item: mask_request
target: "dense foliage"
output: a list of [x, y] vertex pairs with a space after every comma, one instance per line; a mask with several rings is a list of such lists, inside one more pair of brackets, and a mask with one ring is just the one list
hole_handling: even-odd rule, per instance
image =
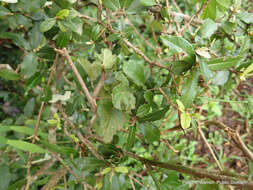
[[[0, 118], [0, 190], [29, 189], [99, 189], [103, 190], [134, 189], [231, 189], [234, 185], [252, 189], [253, 162], [252, 141], [247, 140], [248, 134], [239, 134], [237, 130], [221, 122], [225, 104], [245, 123], [248, 133], [252, 128], [253, 94], [246, 93], [241, 97], [236, 87], [252, 75], [253, 67], [252, 55], [253, 29], [253, 5], [251, 1], [229, 0], [186, 0], [182, 1], [154, 0], [56, 0], [52, 1], [40, 0], [0, 0], [0, 101], [1, 105]], [[227, 167], [226, 163], [240, 159], [246, 164], [247, 171], [240, 174]], [[241, 157], [228, 157], [224, 152], [224, 145], [230, 141], [241, 153]], [[196, 146], [202, 143], [205, 147], [207, 156], [196, 154]], [[203, 179], [206, 184], [201, 184], [197, 179]], [[209, 130], [211, 125], [216, 130]]]

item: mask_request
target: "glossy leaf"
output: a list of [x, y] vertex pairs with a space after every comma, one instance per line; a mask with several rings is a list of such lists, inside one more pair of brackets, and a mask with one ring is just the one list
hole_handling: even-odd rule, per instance
[[29, 32], [30, 44], [32, 50], [36, 52], [39, 49], [45, 45], [46, 45], [46, 41], [44, 36], [43, 35], [40, 31], [40, 26], [37, 22], [34, 26]]
[[69, 16], [69, 10], [67, 9], [63, 9], [59, 11], [56, 15], [57, 18], [62, 20]]
[[108, 143], [111, 142], [112, 139], [114, 134], [120, 129], [121, 129], [127, 120], [125, 113], [121, 112], [121, 111], [114, 108], [113, 109], [113, 104], [109, 101], [100, 101], [98, 105], [98, 114], [100, 118], [100, 127], [99, 125], [100, 130], [100, 134], [103, 138], [104, 142]]
[[143, 6], [152, 6], [156, 5], [156, 1], [154, 0], [142, 0], [140, 1]]
[[32, 52], [30, 52], [26, 54], [22, 63], [21, 64], [21, 72], [24, 76], [26, 78], [30, 78], [32, 75], [36, 73], [37, 69], [38, 62], [38, 58], [36, 54]]
[[41, 32], [45, 32], [49, 30], [54, 26], [56, 22], [55, 18], [50, 18], [44, 21], [40, 24], [40, 30]]
[[185, 61], [173, 61], [172, 64], [172, 72], [177, 75], [181, 74], [181, 73], [185, 72], [191, 68], [192, 66], [192, 64], [188, 63]]
[[185, 107], [187, 108], [191, 106], [195, 97], [197, 93], [198, 76], [198, 74], [196, 71], [192, 73], [191, 76], [186, 79], [183, 86], [182, 91], [182, 98], [181, 100]]
[[143, 123], [139, 124], [139, 126], [143, 135], [144, 135], [144, 137], [148, 142], [152, 142], [157, 141], [160, 139], [160, 132], [158, 128], [152, 124], [150, 123]]

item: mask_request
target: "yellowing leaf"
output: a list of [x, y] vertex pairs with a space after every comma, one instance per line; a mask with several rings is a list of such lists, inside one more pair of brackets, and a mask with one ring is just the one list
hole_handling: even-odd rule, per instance
[[109, 167], [106, 168], [101, 171], [102, 176], [103, 175], [104, 175], [110, 172], [111, 170], [111, 168]]
[[185, 112], [185, 107], [182, 102], [178, 99], [176, 101], [179, 109], [181, 112]]
[[186, 128], [190, 127], [191, 119], [191, 117], [189, 113], [185, 112], [180, 115], [181, 125], [183, 129], [188, 129]]
[[125, 174], [128, 173], [128, 168], [123, 166], [118, 166], [120, 167], [115, 167], [115, 170], [116, 172]]

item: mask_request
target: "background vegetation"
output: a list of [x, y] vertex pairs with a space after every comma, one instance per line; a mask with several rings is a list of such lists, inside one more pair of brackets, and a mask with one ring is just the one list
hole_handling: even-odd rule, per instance
[[0, 101], [1, 105], [0, 118], [0, 190], [29, 189], [33, 190], [40, 189], [98, 189], [103, 190], [134, 189], [236, 189], [253, 189], [252, 117], [253, 103], [252, 75], [253, 67], [252, 55], [253, 29], [253, 3], [249, 0], [180, 0], [88, 0], [84, 1], [76, 0], [0, 0]]

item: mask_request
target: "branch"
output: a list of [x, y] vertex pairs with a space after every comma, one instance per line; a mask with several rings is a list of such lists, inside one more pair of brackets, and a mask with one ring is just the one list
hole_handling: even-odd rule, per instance
[[92, 97], [95, 99], [96, 99], [100, 91], [100, 89], [101, 89], [106, 78], [105, 73], [105, 71], [102, 71], [100, 77], [99, 81], [98, 81], [97, 85], [94, 90], [93, 93]]
[[67, 60], [77, 79], [82, 88], [83, 91], [86, 96], [87, 99], [91, 107], [92, 112], [94, 113], [96, 112], [96, 108], [97, 108], [96, 104], [94, 100], [90, 94], [90, 93], [87, 87], [78, 71], [69, 54], [67, 50], [66, 49], [66, 48], [61, 49], [63, 50], [55, 49], [55, 51], [61, 54], [65, 57], [66, 57]]
[[[243, 181], [238, 178], [227, 176], [223, 173], [223, 175], [221, 172], [209, 171], [204, 170], [201, 168], [193, 168], [187, 167], [180, 165], [176, 164], [166, 163], [161, 162], [147, 159], [141, 157], [135, 154], [129, 152], [123, 151], [126, 155], [135, 159], [143, 163], [144, 164], [148, 164], [151, 166], [156, 166], [158, 167], [176, 171], [182, 173], [201, 178], [207, 178], [218, 182], [222, 181], [231, 182], [231, 185], [233, 185], [241, 187], [248, 189], [253, 189], [253, 183], [249, 181], [245, 180]], [[241, 180], [241, 183], [233, 183], [236, 182], [240, 182]]]

